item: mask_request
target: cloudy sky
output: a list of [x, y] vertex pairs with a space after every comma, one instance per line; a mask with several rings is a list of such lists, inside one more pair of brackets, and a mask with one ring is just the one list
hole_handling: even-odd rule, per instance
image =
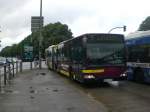
[[[127, 35], [128, 33], [133, 32], [137, 30], [141, 22], [148, 16], [150, 16], [150, 11], [149, 0], [43, 0], [43, 8], [44, 24], [52, 23], [60, 21], [61, 23], [66, 24], [67, 24], [73, 33], [74, 36], [77, 36], [81, 34], [92, 32], [102, 32], [107, 33], [111, 28], [126, 25], [128, 30], [124, 33], [122, 29], [117, 29], [112, 31], [112, 33], [119, 33]], [[40, 0], [0, 0], [0, 31], [1, 29], [0, 35], [1, 43], [2, 47], [1, 48], [7, 45], [9, 45], [20, 42], [22, 40], [30, 34], [31, 34], [31, 22], [31, 16], [39, 16], [40, 2]]]

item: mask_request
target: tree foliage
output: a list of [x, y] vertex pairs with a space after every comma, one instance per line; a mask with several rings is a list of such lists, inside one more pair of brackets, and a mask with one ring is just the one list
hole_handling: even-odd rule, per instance
[[[42, 28], [42, 44], [41, 51], [42, 49], [42, 54], [44, 54], [45, 49], [49, 47], [48, 46], [52, 45], [57, 44], [67, 39], [74, 38], [72, 37], [72, 33], [71, 31], [66, 24], [63, 24], [59, 22], [55, 23], [51, 23], [47, 25]], [[11, 45], [13, 46], [8, 46], [2, 49], [1, 53], [0, 54], [1, 56], [10, 57], [22, 57], [23, 53], [23, 46], [26, 45], [32, 45], [33, 47], [33, 54], [34, 56], [38, 55], [39, 47], [39, 41], [40, 37], [39, 36], [39, 32], [37, 32], [39, 31], [35, 32], [28, 36], [23, 40], [20, 43], [16, 44]], [[44, 55], [43, 56], [44, 58]]]
[[140, 25], [138, 31], [145, 31], [150, 30], [150, 16], [148, 16]]

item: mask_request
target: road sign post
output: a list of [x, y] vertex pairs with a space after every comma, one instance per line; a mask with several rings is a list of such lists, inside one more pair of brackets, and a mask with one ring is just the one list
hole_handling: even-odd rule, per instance
[[32, 32], [36, 32], [40, 30], [40, 26], [43, 26], [44, 17], [40, 16], [42, 17], [38, 16], [32, 16], [31, 19], [31, 30]]
[[[41, 13], [43, 12], [41, 10], [40, 15], [41, 16], [34, 16], [30, 19], [32, 19], [31, 22], [31, 31], [34, 32], [35, 32], [39, 31], [39, 68], [41, 69], [42, 68], [41, 63], [41, 53], [42, 45], [42, 41], [43, 39], [41, 30], [43, 26], [44, 16], [43, 18]], [[42, 7], [42, 6], [41, 5], [41, 7]]]
[[32, 61], [33, 59], [33, 46], [29, 45], [24, 45], [24, 54], [23, 59], [27, 61]]
[[42, 39], [43, 41], [42, 33], [42, 29], [44, 21], [44, 17], [42, 15], [42, 0], [40, 0], [40, 16], [32, 16], [31, 19], [31, 30], [32, 32], [36, 32], [39, 31], [39, 67], [41, 70], [42, 67], [41, 62], [42, 58], [41, 60], [42, 56], [41, 55], [42, 51], [41, 53], [42, 47]]

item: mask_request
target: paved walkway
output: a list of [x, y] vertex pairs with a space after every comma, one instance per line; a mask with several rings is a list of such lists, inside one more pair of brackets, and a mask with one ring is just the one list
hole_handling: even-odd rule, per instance
[[92, 98], [88, 96], [83, 92], [77, 88], [70, 84], [70, 80], [69, 82], [68, 79], [46, 69], [39, 70], [37, 69], [38, 70], [27, 71], [17, 75], [11, 82], [11, 85], [7, 85], [4, 89], [0, 95], [0, 112], [105, 112], [106, 110], [104, 106], [100, 103], [96, 101]]

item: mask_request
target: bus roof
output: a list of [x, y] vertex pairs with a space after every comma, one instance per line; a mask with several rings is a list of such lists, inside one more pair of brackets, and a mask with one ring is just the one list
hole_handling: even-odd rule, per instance
[[74, 38], [69, 39], [61, 42], [58, 44], [62, 44], [69, 41], [74, 40], [74, 39], [79, 38], [90, 35], [115, 35], [120, 36], [118, 35], [123, 36], [125, 36], [123, 34], [119, 34], [107, 33], [85, 33], [87, 34], [83, 34], [78, 36]]
[[52, 49], [53, 48], [58, 46], [56, 45], [53, 45], [49, 46], [49, 47], [44, 50], [46, 51], [51, 51]]
[[118, 35], [123, 36], [123, 34], [119, 34], [107, 33], [85, 33], [87, 34], [83, 34], [77, 37], [77, 38], [89, 35]]
[[138, 31], [131, 33], [126, 36], [127, 39], [138, 38], [145, 37], [146, 36], [150, 36], [150, 30], [146, 31]]
[[146, 31], [139, 31], [132, 33], [125, 37], [128, 38], [126, 40], [126, 44], [129, 45], [139, 45], [146, 44], [150, 44], [150, 30]]

